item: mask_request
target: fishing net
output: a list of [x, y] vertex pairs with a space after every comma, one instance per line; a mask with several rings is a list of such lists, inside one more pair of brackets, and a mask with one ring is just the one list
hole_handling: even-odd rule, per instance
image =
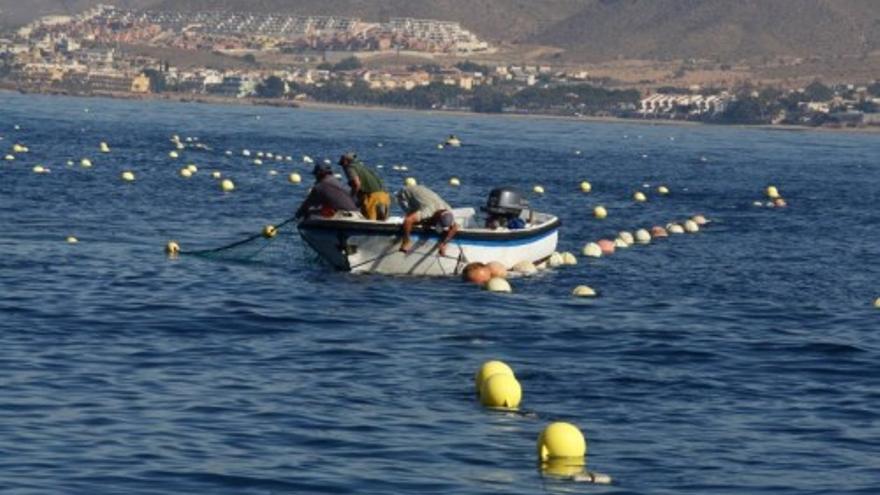
[[213, 260], [246, 263], [271, 264], [292, 263], [302, 260], [305, 255], [302, 244], [299, 240], [295, 222], [291, 218], [274, 227], [274, 232], [270, 235], [264, 231], [256, 233], [238, 241], [216, 248], [191, 251], [181, 251], [180, 255], [200, 257]]

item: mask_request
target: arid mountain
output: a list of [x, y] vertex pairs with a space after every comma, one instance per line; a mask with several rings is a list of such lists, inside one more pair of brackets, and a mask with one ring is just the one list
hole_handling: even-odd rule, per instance
[[81, 12], [98, 4], [116, 5], [122, 7], [137, 9], [145, 8], [158, 4], [162, 0], [0, 0], [0, 27], [21, 25], [41, 16], [58, 14], [63, 15]]
[[804, 57], [866, 54], [880, 49], [880, 0], [597, 0], [591, 2], [579, 12], [545, 29], [530, 39], [534, 42], [566, 47], [585, 57], [597, 59], [625, 58], [674, 59], [685, 58], [713, 58], [730, 60], [791, 55]]
[[[828, 57], [862, 55], [880, 50], [880, 0], [118, 0], [111, 2], [121, 6], [186, 11], [224, 10], [323, 15], [349, 15], [377, 21], [395, 17], [417, 17], [457, 21], [488, 40], [556, 46], [566, 49], [566, 58], [596, 61], [623, 58], [666, 59], [703, 58], [722, 60], [769, 58], [785, 55], [806, 57], [815, 56]], [[75, 11], [102, 0], [0, 0], [0, 21], [24, 14]]]

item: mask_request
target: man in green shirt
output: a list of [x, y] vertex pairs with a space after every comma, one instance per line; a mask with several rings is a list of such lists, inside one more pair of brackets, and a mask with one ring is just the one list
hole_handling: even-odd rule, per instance
[[339, 162], [346, 174], [351, 191], [351, 195], [355, 198], [362, 213], [367, 219], [383, 221], [387, 219], [390, 209], [390, 196], [385, 189], [382, 181], [376, 172], [358, 160], [356, 155], [352, 153], [347, 153], [340, 158]]

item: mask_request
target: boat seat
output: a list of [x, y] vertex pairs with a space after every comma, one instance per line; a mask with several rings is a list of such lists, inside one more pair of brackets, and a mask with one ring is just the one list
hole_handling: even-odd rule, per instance
[[475, 219], [476, 209], [468, 207], [466, 208], [455, 208], [452, 210], [455, 218], [456, 223], [462, 228], [474, 228], [478, 226], [475, 223]]

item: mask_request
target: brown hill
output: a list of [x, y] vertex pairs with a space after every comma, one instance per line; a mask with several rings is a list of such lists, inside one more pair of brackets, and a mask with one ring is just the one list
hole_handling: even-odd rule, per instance
[[[567, 49], [566, 58], [585, 60], [607, 60], [621, 58], [666, 59], [701, 58], [724, 60], [771, 58], [782, 55], [827, 57], [861, 55], [880, 50], [880, 0], [119, 0], [108, 2], [122, 6], [184, 11], [216, 10], [270, 12], [309, 15], [347, 15], [375, 21], [386, 20], [391, 17], [415, 17], [457, 21], [488, 40], [555, 46]], [[25, 14], [76, 11], [103, 0], [0, 0], [0, 21]]]
[[12, 27], [24, 24], [36, 18], [47, 15], [66, 15], [78, 13], [100, 4], [106, 4], [135, 9], [146, 8], [157, 4], [162, 0], [0, 0], [0, 26]]
[[806, 57], [810, 56], [861, 55], [880, 49], [880, 2], [876, 0], [593, 0], [576, 14], [554, 24], [532, 37], [530, 41], [569, 48], [584, 57], [597, 59], [628, 58], [670, 59], [691, 58], [739, 59], [789, 55]]

